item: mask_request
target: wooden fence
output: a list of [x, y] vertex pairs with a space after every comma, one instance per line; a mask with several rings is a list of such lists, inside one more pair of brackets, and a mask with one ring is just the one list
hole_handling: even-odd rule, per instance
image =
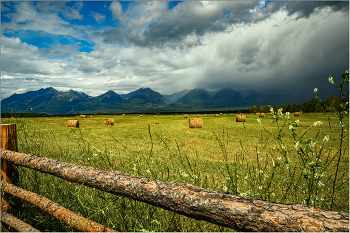
[[[219, 225], [232, 228], [241, 231], [310, 231], [314, 232], [325, 231], [349, 231], [349, 214], [325, 210], [297, 204], [291, 205], [280, 204], [247, 197], [221, 193], [210, 189], [206, 189], [186, 184], [180, 184], [131, 175], [115, 171], [103, 170], [59, 161], [38, 156], [19, 153], [4, 147], [1, 151], [1, 158], [9, 164], [26, 167], [61, 178], [65, 180], [101, 190], [110, 193], [139, 201], [199, 220], [204, 220]], [[13, 195], [23, 200], [28, 201], [46, 211], [62, 221], [82, 231], [113, 231], [113, 230], [86, 219], [45, 198], [16, 186], [9, 180], [2, 180], [2, 188], [5, 193]], [[17, 229], [15, 225], [11, 225], [2, 218], [1, 221]], [[3, 169], [1, 174], [9, 172]]]

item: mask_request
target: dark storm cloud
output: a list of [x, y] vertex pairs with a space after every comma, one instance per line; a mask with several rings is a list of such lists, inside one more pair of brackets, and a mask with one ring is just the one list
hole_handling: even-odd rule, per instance
[[[202, 39], [204, 35], [208, 33], [227, 32], [232, 31], [238, 25], [244, 25], [253, 24], [266, 19], [276, 12], [282, 9], [288, 12], [289, 15], [297, 13], [297, 19], [310, 17], [311, 14], [326, 7], [330, 7], [334, 11], [348, 11], [348, 2], [271, 2], [265, 5], [260, 2], [213, 2], [205, 3], [193, 1], [182, 2], [172, 9], [167, 9], [167, 2], [155, 2], [156, 6], [149, 6], [142, 2], [140, 4], [131, 6], [128, 10], [118, 18], [120, 26], [101, 33], [107, 43], [117, 42], [130, 46], [134, 45], [138, 46], [151, 48], [155, 47], [159, 48], [170, 47], [188, 48], [193, 46], [202, 45]], [[152, 16], [151, 14], [157, 12]]]

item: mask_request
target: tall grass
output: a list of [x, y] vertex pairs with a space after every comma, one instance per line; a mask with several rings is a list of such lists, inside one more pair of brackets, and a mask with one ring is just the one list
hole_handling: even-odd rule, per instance
[[[181, 115], [176, 115], [172, 118], [160, 115], [155, 118], [151, 115], [145, 115], [141, 119], [138, 115], [108, 116], [116, 121], [114, 126], [102, 126], [104, 115], [80, 120], [80, 129], [69, 129], [65, 127], [68, 117], [2, 119], [2, 123], [17, 123], [19, 152], [43, 156], [62, 161], [109, 170], [116, 170], [126, 173], [179, 183], [186, 183], [223, 192], [289, 204], [303, 204], [338, 211], [349, 212], [349, 137], [347, 133], [349, 116], [343, 108], [340, 119], [339, 110], [337, 115], [326, 113], [326, 117], [321, 113], [316, 114], [312, 113], [303, 114], [299, 117], [271, 109], [271, 113], [262, 118], [248, 114], [246, 122], [235, 122], [235, 114], [217, 117], [213, 115], [202, 116], [204, 124], [202, 128], [192, 129], [188, 128], [188, 120]], [[119, 231], [234, 231], [207, 222], [194, 220], [150, 205], [110, 194], [25, 168], [20, 167], [20, 187], [38, 193], [85, 217]], [[37, 208], [25, 202], [21, 202], [17, 215], [23, 220], [41, 231], [76, 231]]]

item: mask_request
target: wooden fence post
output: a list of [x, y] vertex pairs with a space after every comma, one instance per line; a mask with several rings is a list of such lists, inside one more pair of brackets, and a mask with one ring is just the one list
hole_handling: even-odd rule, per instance
[[[1, 124], [1, 149], [4, 149], [18, 152], [18, 150], [16, 124]], [[1, 179], [4, 180], [9, 183], [16, 185], [18, 185], [19, 182], [18, 171], [15, 165], [5, 160], [1, 160]], [[9, 205], [9, 203], [4, 199], [8, 199], [9, 195], [4, 193], [4, 197], [1, 198], [1, 211], [4, 211], [10, 213], [11, 211]], [[1, 224], [1, 230], [4, 231], [9, 231], [9, 227], [4, 225], [5, 224]]]

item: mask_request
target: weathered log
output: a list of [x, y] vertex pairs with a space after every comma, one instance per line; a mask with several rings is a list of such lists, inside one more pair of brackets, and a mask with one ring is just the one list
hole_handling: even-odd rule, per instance
[[1, 221], [4, 223], [20, 232], [41, 232], [39, 231], [28, 224], [11, 215], [4, 211], [2, 211], [1, 214]]
[[291, 205], [279, 204], [252, 198], [221, 193], [210, 189], [205, 189], [186, 184], [179, 184], [152, 179], [130, 175], [116, 171], [109, 171], [57, 161], [53, 159], [4, 150], [0, 153], [2, 158], [18, 165], [23, 166], [59, 177], [65, 180], [81, 184], [114, 194], [119, 195], [169, 210], [195, 219], [208, 221], [219, 225], [232, 228], [241, 231], [310, 231], [314, 232], [325, 231], [349, 231], [349, 214], [325, 210], [297, 204]]
[[115, 231], [106, 227], [102, 225], [87, 219], [77, 214], [42, 196], [8, 183], [2, 180], [1, 186], [2, 190], [7, 193], [29, 202], [34, 205], [37, 206], [46, 212], [72, 227], [81, 231], [86, 232], [115, 232]]

